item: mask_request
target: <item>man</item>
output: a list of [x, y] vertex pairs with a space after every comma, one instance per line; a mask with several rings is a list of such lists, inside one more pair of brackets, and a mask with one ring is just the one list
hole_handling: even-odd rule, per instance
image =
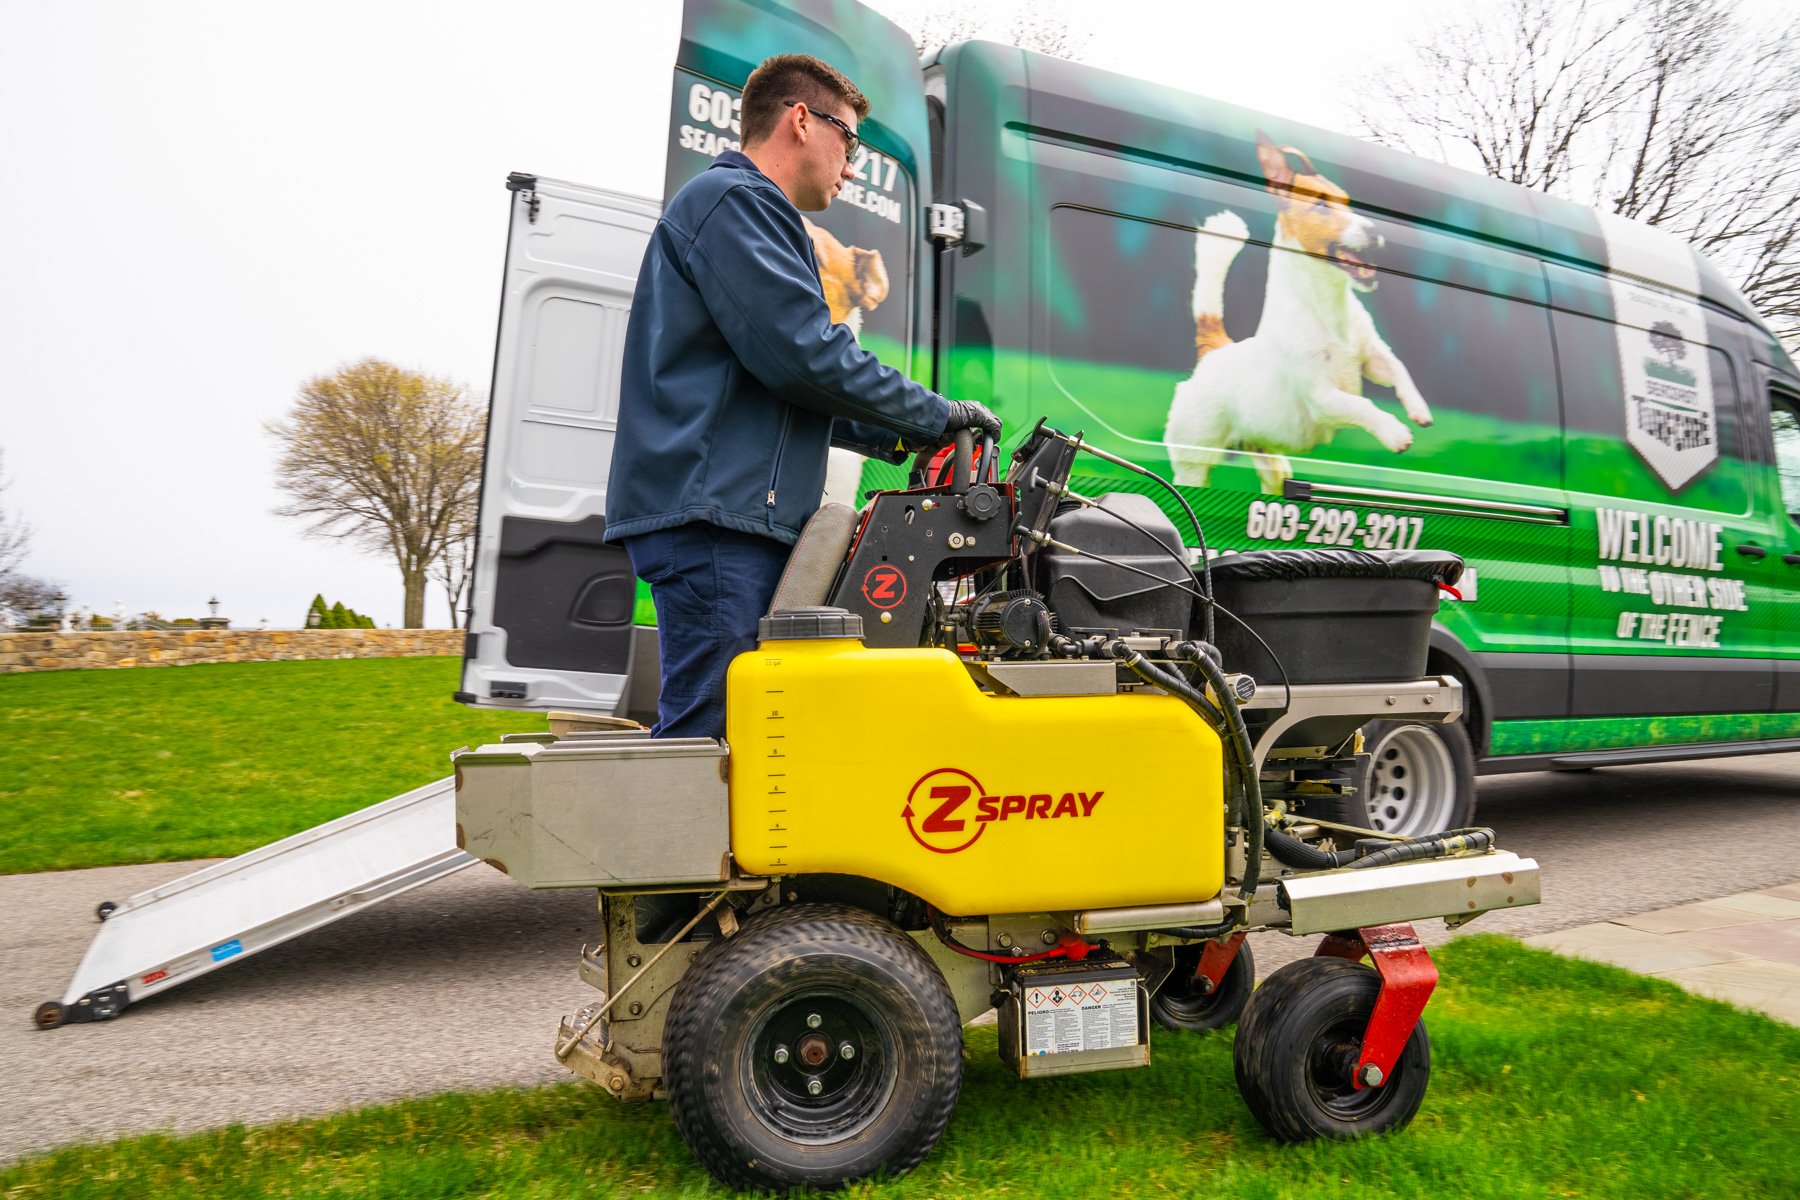
[[819, 282], [816, 258], [800, 213], [823, 211], [849, 178], [868, 101], [849, 79], [815, 57], [782, 54], [764, 61], [746, 82], [740, 116], [743, 152], [726, 151], [668, 202], [642, 262], [626, 339], [619, 419], [607, 499], [606, 539], [622, 543], [638, 576], [649, 583], [658, 614], [662, 668], [661, 706], [653, 737], [723, 737], [724, 681], [730, 658], [751, 647], [792, 545], [822, 498], [828, 451], [832, 443], [895, 462], [966, 427], [998, 435], [1001, 422], [979, 404], [948, 401], [884, 365], [860, 347], [850, 329], [832, 322]]

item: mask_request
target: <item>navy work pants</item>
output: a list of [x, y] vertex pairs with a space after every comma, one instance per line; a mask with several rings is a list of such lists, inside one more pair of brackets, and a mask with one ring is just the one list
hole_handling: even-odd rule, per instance
[[624, 538], [624, 546], [637, 576], [649, 583], [657, 615], [661, 668], [659, 711], [652, 737], [723, 737], [725, 732], [725, 684], [727, 667], [734, 656], [755, 646], [759, 619], [766, 613], [792, 548], [778, 541], [702, 522]]

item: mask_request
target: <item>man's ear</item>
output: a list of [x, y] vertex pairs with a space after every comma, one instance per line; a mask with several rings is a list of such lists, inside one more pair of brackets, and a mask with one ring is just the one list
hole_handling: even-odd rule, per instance
[[1270, 191], [1280, 193], [1290, 188], [1294, 178], [1294, 172], [1283, 150], [1259, 130], [1257, 134], [1257, 154], [1261, 168]]

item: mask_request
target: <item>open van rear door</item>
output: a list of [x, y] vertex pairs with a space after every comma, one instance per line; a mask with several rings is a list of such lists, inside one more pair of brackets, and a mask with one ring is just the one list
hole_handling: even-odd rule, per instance
[[635, 628], [636, 582], [623, 550], [602, 542], [606, 482], [616, 423], [622, 347], [638, 267], [661, 206], [654, 201], [515, 174], [493, 381], [462, 688], [457, 699], [482, 707], [555, 708], [622, 714], [632, 653], [654, 655]]
[[[654, 616], [621, 548], [603, 542], [605, 497], [617, 416], [619, 375], [630, 299], [660, 203], [582, 186], [515, 174], [493, 382], [461, 702], [484, 707], [575, 710], [653, 718], [658, 677]], [[812, 214], [825, 294], [836, 318], [853, 326], [868, 349], [916, 379], [930, 379], [928, 297], [917, 281], [928, 249], [920, 198], [929, 195], [929, 150], [922, 78], [910, 38], [891, 22], [852, 2], [789, 6], [769, 0], [689, 0], [674, 75], [665, 185], [670, 195], [725, 150], [739, 148], [738, 101], [749, 73], [770, 54], [807, 53], [825, 60], [855, 81], [873, 103], [856, 164], [857, 176], [826, 213]]]

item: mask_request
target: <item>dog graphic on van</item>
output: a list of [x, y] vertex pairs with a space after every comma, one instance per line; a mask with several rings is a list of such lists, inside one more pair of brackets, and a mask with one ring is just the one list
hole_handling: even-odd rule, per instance
[[1293, 472], [1286, 453], [1302, 453], [1330, 440], [1340, 428], [1362, 429], [1396, 454], [1410, 448], [1414, 437], [1407, 425], [1362, 394], [1363, 379], [1393, 388], [1406, 417], [1419, 427], [1432, 424], [1431, 411], [1403, 363], [1382, 340], [1359, 296], [1376, 290], [1379, 280], [1370, 256], [1384, 245], [1370, 220], [1351, 211], [1345, 191], [1320, 173], [1301, 150], [1278, 146], [1258, 132], [1258, 157], [1269, 190], [1280, 200], [1264, 302], [1256, 334], [1234, 343], [1222, 323], [1225, 276], [1249, 236], [1243, 219], [1227, 209], [1205, 219], [1196, 235], [1193, 307], [1197, 357], [1193, 374], [1175, 388], [1165, 435], [1177, 484], [1204, 486], [1211, 468], [1232, 451], [1249, 454], [1265, 493], [1278, 494]]
[[803, 218], [808, 233], [812, 240], [819, 265], [820, 282], [833, 322], [848, 325], [853, 333], [860, 337], [864, 313], [873, 310], [887, 298], [891, 286], [880, 251], [846, 245], [827, 230]]
[[[846, 245], [832, 233], [803, 217], [819, 266], [820, 285], [834, 323], [847, 325], [860, 342], [864, 315], [878, 307], [889, 295], [890, 282], [880, 250]], [[836, 447], [830, 449], [822, 503], [843, 503], [854, 509], [861, 507], [859, 492], [865, 459], [854, 451]]]

